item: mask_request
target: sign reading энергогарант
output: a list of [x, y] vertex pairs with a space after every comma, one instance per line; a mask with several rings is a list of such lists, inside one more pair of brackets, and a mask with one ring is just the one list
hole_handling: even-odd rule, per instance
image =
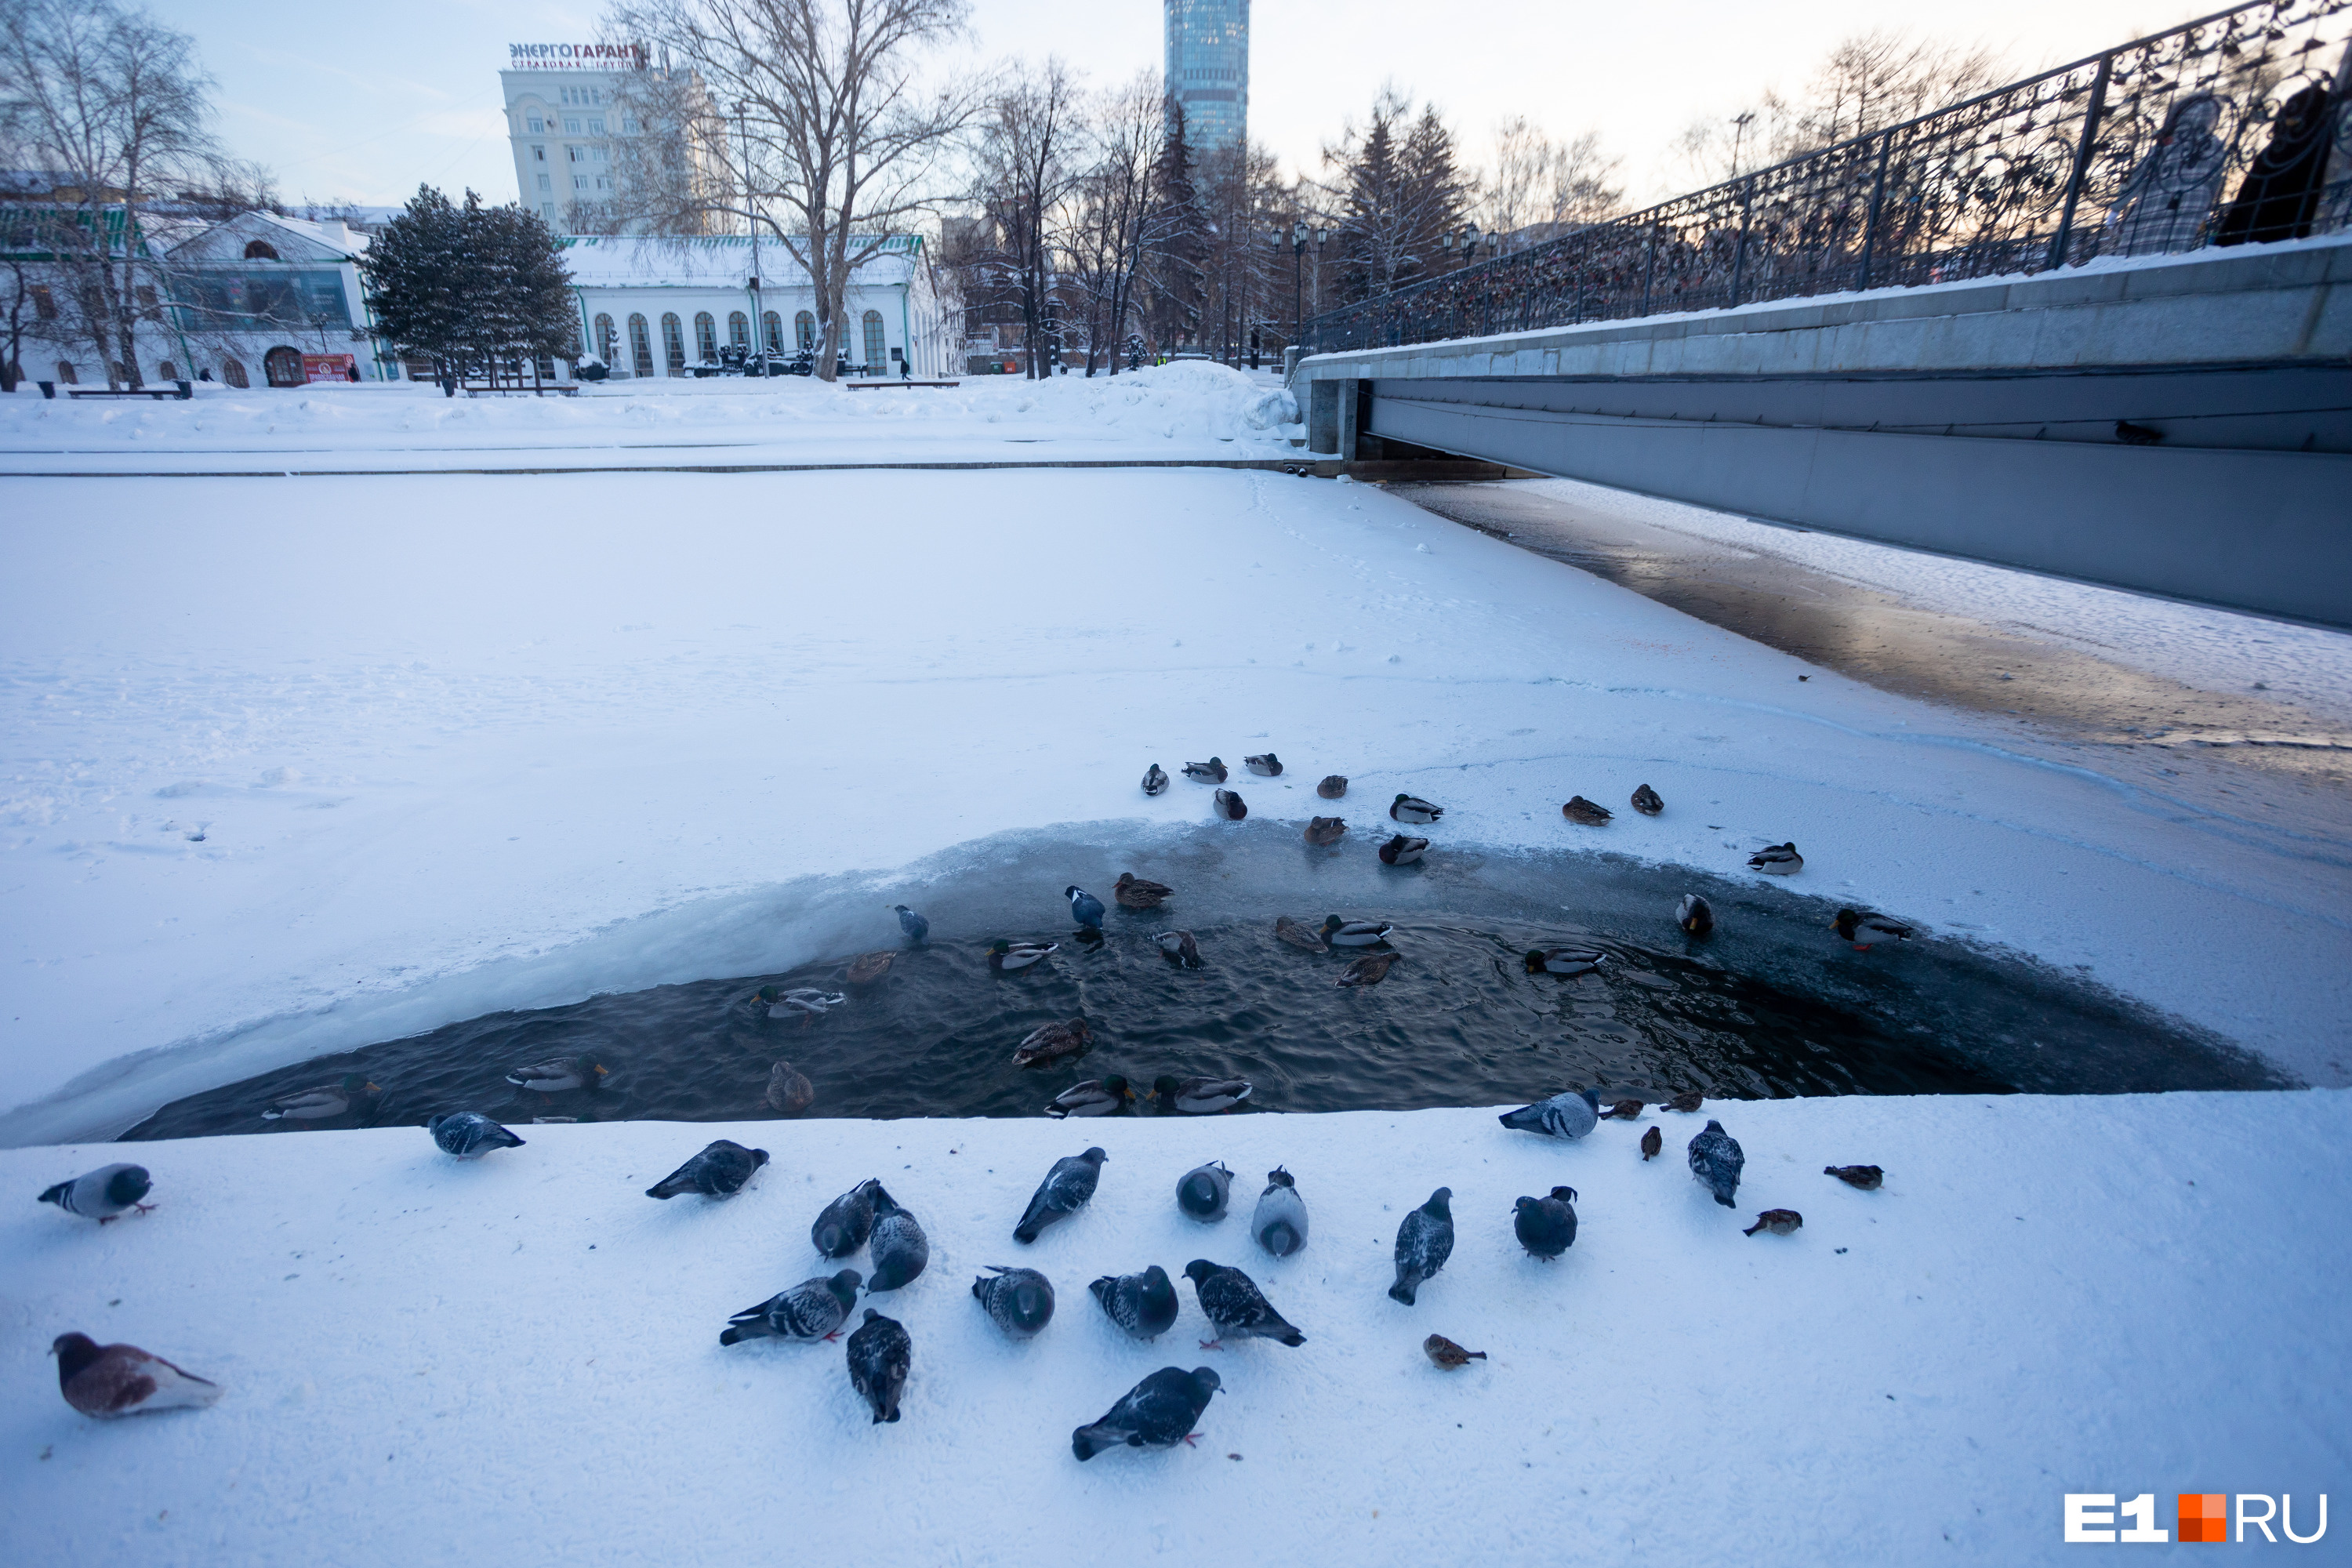
[[[2234, 1521], [2236, 1542], [2244, 1542], [2248, 1529], [2259, 1530], [2264, 1541], [2278, 1543], [2272, 1528], [2274, 1522], [2290, 1543], [2311, 1544], [2322, 1540], [2327, 1529], [2327, 1494], [2319, 1494], [2316, 1529], [2307, 1536], [2294, 1532], [2291, 1495], [2238, 1494], [2233, 1521], [2228, 1493], [2179, 1493], [2176, 1515], [2177, 1539], [2182, 1542], [2230, 1542]], [[2165, 1543], [2173, 1533], [2156, 1524], [2156, 1494], [2146, 1492], [2119, 1502], [2116, 1494], [2064, 1494], [2063, 1541], [2069, 1543]]]
[[645, 69], [647, 58], [644, 46], [633, 43], [563, 43], [560, 44], [509, 44], [509, 58], [505, 68], [515, 70]]

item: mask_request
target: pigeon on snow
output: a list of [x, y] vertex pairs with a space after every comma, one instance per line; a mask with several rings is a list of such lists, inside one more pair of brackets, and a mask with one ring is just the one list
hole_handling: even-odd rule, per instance
[[1150, 1341], [1173, 1325], [1179, 1311], [1179, 1300], [1165, 1268], [1154, 1263], [1140, 1274], [1102, 1277], [1093, 1280], [1088, 1288], [1110, 1320], [1133, 1339]]
[[1169, 1447], [1192, 1440], [1192, 1427], [1222, 1384], [1215, 1370], [1204, 1366], [1190, 1372], [1170, 1365], [1145, 1377], [1097, 1422], [1074, 1430], [1073, 1451], [1082, 1463], [1104, 1449], [1118, 1447]]
[[1189, 1171], [1178, 1183], [1177, 1196], [1180, 1209], [1190, 1217], [1203, 1222], [1222, 1220], [1226, 1211], [1233, 1174], [1221, 1162], [1213, 1161]]
[[646, 1196], [666, 1200], [692, 1191], [709, 1197], [721, 1199], [733, 1196], [770, 1158], [766, 1150], [747, 1148], [730, 1140], [715, 1140], [665, 1179], [646, 1190]]
[[991, 1273], [976, 1278], [971, 1291], [999, 1328], [1016, 1338], [1032, 1337], [1049, 1324], [1055, 1310], [1055, 1291], [1045, 1275], [1031, 1268], [990, 1265]]
[[1687, 1145], [1687, 1160], [1695, 1179], [1709, 1189], [1717, 1204], [1727, 1207], [1736, 1206], [1734, 1201], [1744, 1163], [1744, 1154], [1738, 1143], [1725, 1132], [1719, 1121], [1710, 1120], [1704, 1130]]
[[1521, 1196], [1516, 1201], [1514, 1225], [1517, 1237], [1530, 1255], [1549, 1260], [1557, 1258], [1574, 1243], [1578, 1222], [1572, 1205], [1578, 1195], [1572, 1187], [1555, 1186], [1546, 1197]]
[[876, 1194], [881, 1191], [879, 1182], [868, 1179], [830, 1202], [812, 1226], [811, 1239], [819, 1254], [835, 1260], [850, 1255], [866, 1244], [875, 1223]]
[[60, 1390], [67, 1402], [84, 1415], [109, 1418], [161, 1410], [210, 1405], [221, 1396], [221, 1387], [135, 1346], [120, 1342], [101, 1347], [84, 1334], [69, 1331], [54, 1339], [51, 1352], [58, 1358]]
[[732, 1345], [750, 1338], [773, 1337], [803, 1342], [835, 1339], [855, 1303], [861, 1278], [856, 1270], [845, 1269], [829, 1278], [820, 1277], [803, 1281], [757, 1306], [733, 1315], [720, 1337], [721, 1345]]
[[1045, 1229], [1071, 1216], [1090, 1201], [1096, 1190], [1106, 1154], [1100, 1147], [1091, 1147], [1079, 1155], [1058, 1160], [1037, 1188], [1013, 1234], [1016, 1240], [1024, 1244], [1033, 1243]]
[[425, 1126], [440, 1150], [460, 1160], [474, 1160], [499, 1148], [522, 1146], [525, 1141], [488, 1117], [477, 1112], [464, 1111], [432, 1116]]
[[42, 1192], [37, 1201], [54, 1204], [68, 1213], [108, 1223], [134, 1207], [143, 1213], [153, 1206], [141, 1202], [152, 1189], [150, 1173], [142, 1165], [116, 1163], [52, 1186]]
[[1596, 1090], [1568, 1091], [1504, 1114], [1497, 1119], [1507, 1128], [1573, 1140], [1584, 1137], [1593, 1130], [1599, 1121], [1599, 1097]]
[[869, 1292], [895, 1290], [919, 1278], [928, 1265], [929, 1241], [915, 1215], [898, 1205], [877, 1182], [873, 1185], [874, 1217], [869, 1237], [872, 1268], [866, 1286]]
[[1408, 1305], [1414, 1305], [1418, 1288], [1442, 1268], [1453, 1249], [1454, 1235], [1449, 1205], [1452, 1194], [1449, 1188], [1437, 1188], [1424, 1205], [1406, 1214], [1399, 1227], [1394, 1244], [1395, 1280], [1388, 1293], [1392, 1299]]
[[865, 1311], [861, 1326], [849, 1336], [846, 1346], [847, 1365], [852, 1386], [872, 1409], [874, 1424], [900, 1420], [900, 1399], [910, 1369], [911, 1342], [903, 1325], [869, 1307]]
[[1218, 1331], [1218, 1339], [1202, 1342], [1204, 1349], [1218, 1348], [1223, 1339], [1271, 1338], [1288, 1347], [1302, 1345], [1306, 1336], [1274, 1310], [1252, 1279], [1240, 1269], [1218, 1266], [1206, 1259], [1195, 1259], [1187, 1265], [1184, 1273], [1195, 1284], [1196, 1295], [1203, 1313]]
[[1307, 1208], [1297, 1191], [1294, 1178], [1282, 1167], [1268, 1173], [1268, 1184], [1256, 1204], [1252, 1221], [1252, 1234], [1262, 1247], [1276, 1258], [1291, 1256], [1304, 1247], [1309, 1236]]

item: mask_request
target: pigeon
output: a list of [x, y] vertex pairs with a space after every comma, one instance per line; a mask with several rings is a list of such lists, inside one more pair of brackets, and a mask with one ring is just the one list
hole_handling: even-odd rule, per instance
[[496, 1149], [522, 1146], [525, 1141], [488, 1117], [474, 1111], [437, 1114], [428, 1119], [426, 1129], [440, 1150], [460, 1160], [475, 1160]]
[[1695, 894], [1686, 894], [1679, 900], [1675, 913], [1676, 922], [1686, 934], [1693, 936], [1706, 936], [1713, 931], [1714, 918], [1711, 906], [1704, 897]]
[[1024, 1244], [1034, 1243], [1045, 1229], [1071, 1216], [1090, 1201], [1097, 1185], [1101, 1166], [1108, 1155], [1100, 1147], [1091, 1147], [1079, 1155], [1059, 1159], [1038, 1186], [1013, 1234], [1016, 1240]]
[[1160, 765], [1155, 763], [1149, 766], [1142, 779], [1142, 791], [1149, 796], [1158, 796], [1169, 789], [1170, 780]]
[[805, 1280], [754, 1307], [733, 1315], [719, 1340], [722, 1345], [732, 1345], [751, 1338], [773, 1337], [803, 1342], [834, 1339], [855, 1304], [862, 1276], [855, 1269], [843, 1269], [830, 1278], [819, 1277]]
[[814, 1101], [815, 1092], [813, 1083], [788, 1061], [778, 1060], [773, 1066], [765, 1097], [768, 1103], [778, 1111], [795, 1112], [804, 1109]]
[[1884, 1176], [1882, 1169], [1875, 1165], [1824, 1166], [1824, 1173], [1832, 1175], [1852, 1186], [1864, 1191], [1876, 1191], [1882, 1186]]
[[1607, 825], [1612, 818], [1612, 814], [1606, 808], [1579, 795], [1571, 797], [1561, 808], [1563, 816], [1572, 822], [1583, 826], [1598, 826]]
[[1429, 847], [1430, 841], [1424, 837], [1412, 837], [1399, 833], [1381, 844], [1377, 853], [1381, 863], [1391, 866], [1399, 866], [1420, 863]]
[[1051, 1321], [1055, 1306], [1055, 1294], [1049, 1279], [1032, 1268], [988, 1265], [991, 1274], [976, 1278], [971, 1291], [1001, 1330], [1016, 1338], [1030, 1338], [1044, 1329]]
[[1283, 767], [1277, 757], [1272, 752], [1255, 755], [1245, 755], [1244, 762], [1248, 771], [1254, 774], [1269, 777], [1279, 776], [1283, 772]]
[[1452, 1190], [1443, 1187], [1436, 1190], [1423, 1205], [1408, 1213], [1399, 1226], [1394, 1246], [1396, 1279], [1388, 1292], [1391, 1299], [1407, 1305], [1414, 1304], [1419, 1287], [1442, 1268], [1453, 1249], [1454, 1236], [1449, 1205]]
[[1788, 1236], [1802, 1226], [1802, 1215], [1795, 1210], [1776, 1208], [1762, 1211], [1759, 1215], [1755, 1225], [1744, 1231], [1744, 1235], [1752, 1236], [1760, 1231], [1768, 1231], [1776, 1236]]
[[1255, 1205], [1251, 1226], [1253, 1237], [1265, 1250], [1276, 1258], [1290, 1257], [1305, 1247], [1310, 1232], [1306, 1206], [1297, 1191], [1294, 1178], [1282, 1167], [1268, 1173], [1268, 1184]]
[[1123, 908], [1141, 911], [1154, 909], [1173, 894], [1174, 889], [1165, 884], [1136, 877], [1130, 872], [1122, 871], [1118, 876], [1114, 891], [1114, 900]]
[[1631, 796], [1630, 803], [1636, 811], [1642, 815], [1654, 816], [1662, 813], [1664, 806], [1663, 800], [1653, 788], [1645, 783], [1639, 785]]
[[1169, 931], [1155, 933], [1152, 939], [1160, 952], [1180, 966], [1189, 970], [1197, 970], [1202, 967], [1196, 939], [1190, 931]]
[[133, 1207], [142, 1213], [154, 1207], [142, 1201], [152, 1187], [148, 1169], [132, 1163], [112, 1163], [70, 1180], [56, 1184], [40, 1194], [37, 1201], [54, 1204], [66, 1212], [108, 1224]]
[[895, 962], [896, 952], [886, 950], [866, 953], [854, 960], [846, 969], [845, 979], [853, 986], [869, 985], [878, 981], [886, 975]]
[[919, 943], [927, 938], [929, 928], [929, 921], [923, 916], [903, 904], [892, 906], [898, 916], [903, 932], [910, 942]]
[[1852, 944], [1856, 951], [1868, 952], [1876, 942], [1889, 941], [1906, 941], [1916, 934], [1916, 927], [1886, 916], [1841, 909], [1831, 923], [1839, 937]]
[[826, 992], [814, 987], [797, 987], [787, 989], [771, 985], [761, 988], [756, 999], [768, 1004], [767, 1016], [775, 1019], [799, 1017], [804, 1021], [824, 1015], [832, 1008], [845, 1005], [848, 999], [845, 994]]
[[264, 1120], [323, 1120], [346, 1114], [355, 1100], [382, 1093], [380, 1089], [358, 1073], [346, 1074], [338, 1084], [315, 1087], [274, 1099], [261, 1113]]
[[1377, 984], [1382, 981], [1394, 963], [1402, 956], [1395, 953], [1372, 953], [1358, 958], [1348, 965], [1335, 984], [1341, 987], [1369, 986]]
[[1177, 1200], [1181, 1210], [1194, 1220], [1210, 1224], [1221, 1220], [1226, 1213], [1233, 1173], [1220, 1162], [1213, 1161], [1192, 1169], [1180, 1179], [1177, 1189]]
[[1218, 1340], [1202, 1342], [1202, 1349], [1218, 1349], [1223, 1339], [1271, 1338], [1291, 1348], [1304, 1343], [1306, 1336], [1274, 1310], [1250, 1278], [1239, 1269], [1218, 1266], [1205, 1259], [1195, 1259], [1187, 1265], [1184, 1273], [1194, 1283], [1201, 1310], [1218, 1331]]
[[929, 1254], [928, 1239], [916, 1216], [898, 1205], [878, 1184], [874, 1184], [874, 1218], [869, 1236], [872, 1272], [866, 1284], [869, 1293], [899, 1289], [921, 1275], [927, 1266]]
[[1275, 931], [1277, 938], [1291, 945], [1314, 952], [1328, 952], [1330, 946], [1318, 931], [1291, 917], [1282, 916], [1276, 921]]
[[1327, 916], [1319, 933], [1326, 942], [1334, 947], [1360, 947], [1374, 945], [1385, 941], [1395, 929], [1391, 923], [1377, 921], [1347, 921], [1335, 914]]
[[1220, 757], [1213, 756], [1207, 763], [1185, 763], [1182, 772], [1189, 779], [1200, 783], [1221, 784], [1227, 781], [1228, 773]]
[[1092, 1045], [1091, 1029], [1084, 1017], [1049, 1022], [1030, 1032], [1018, 1045], [1011, 1059], [1016, 1068], [1031, 1068], [1083, 1053]]
[[849, 1336], [846, 1345], [847, 1366], [853, 1388], [873, 1411], [872, 1423], [897, 1422], [901, 1418], [900, 1402], [911, 1363], [911, 1342], [903, 1325], [869, 1307], [864, 1312], [861, 1326]]
[[1328, 847], [1339, 842], [1346, 831], [1345, 819], [1335, 816], [1314, 816], [1302, 834], [1307, 843], [1314, 847]]
[[1703, 1131], [1687, 1146], [1687, 1160], [1695, 1179], [1709, 1189], [1717, 1203], [1726, 1207], [1733, 1207], [1745, 1157], [1738, 1142], [1726, 1133], [1718, 1121], [1710, 1120]]
[[1704, 1101], [1702, 1094], [1696, 1090], [1688, 1090], [1678, 1094], [1664, 1104], [1665, 1109], [1683, 1113], [1695, 1113], [1702, 1108]]
[[1247, 817], [1247, 806], [1238, 793], [1219, 787], [1214, 793], [1213, 803], [1214, 814], [1223, 820], [1238, 821]]
[[646, 1189], [646, 1196], [665, 1200], [693, 1191], [719, 1200], [730, 1197], [741, 1190], [754, 1173], [770, 1161], [768, 1151], [749, 1148], [730, 1140], [715, 1140], [661, 1182]]
[[1793, 875], [1802, 870], [1803, 861], [1793, 842], [1770, 847], [1751, 855], [1748, 862], [1750, 868], [1770, 875], [1782, 876]]
[[1189, 1372], [1171, 1365], [1148, 1375], [1125, 1395], [1098, 1421], [1073, 1431], [1073, 1450], [1082, 1463], [1106, 1449], [1118, 1447], [1169, 1447], [1192, 1440], [1192, 1428], [1221, 1385], [1217, 1373], [1206, 1366]]
[[1591, 973], [1607, 963], [1608, 954], [1602, 950], [1587, 946], [1562, 946], [1546, 949], [1529, 950], [1525, 956], [1525, 971], [1529, 974], [1545, 973], [1570, 977]]
[[1248, 1099], [1254, 1089], [1249, 1080], [1240, 1079], [1178, 1078], [1163, 1074], [1153, 1084], [1155, 1103], [1160, 1114], [1207, 1115], [1231, 1110]]
[[1017, 973], [1035, 964], [1057, 950], [1058, 943], [1015, 942], [1001, 938], [992, 942], [986, 950], [991, 972], [997, 973]]
[[1501, 1115], [1497, 1120], [1507, 1128], [1569, 1139], [1580, 1139], [1591, 1132], [1599, 1119], [1599, 1098], [1596, 1090], [1570, 1090]]
[[51, 1353], [58, 1357], [60, 1391], [67, 1402], [79, 1413], [92, 1417], [110, 1418], [162, 1410], [209, 1406], [220, 1397], [222, 1388], [138, 1347], [121, 1342], [101, 1347], [83, 1333], [68, 1331], [53, 1340]]
[[1106, 907], [1100, 900], [1079, 887], [1073, 885], [1066, 888], [1066, 896], [1076, 924], [1083, 929], [1099, 929], [1106, 914]]
[[1619, 1120], [1638, 1120], [1647, 1109], [1643, 1101], [1633, 1099], [1623, 1099], [1613, 1102], [1604, 1114]]
[[1333, 800], [1345, 797], [1349, 781], [1343, 775], [1333, 774], [1325, 776], [1317, 785], [1317, 794], [1321, 799]]
[[558, 1058], [516, 1068], [505, 1076], [509, 1083], [545, 1094], [550, 1094], [598, 1086], [596, 1080], [607, 1075], [608, 1069], [583, 1058]]
[[1644, 1163], [1659, 1154], [1663, 1147], [1662, 1132], [1659, 1127], [1654, 1125], [1647, 1129], [1641, 1142], [1640, 1146]]
[[1558, 1258], [1574, 1242], [1578, 1221], [1572, 1204], [1578, 1199], [1574, 1188], [1556, 1185], [1547, 1197], [1520, 1196], [1517, 1201], [1514, 1225], [1517, 1237], [1530, 1255], [1548, 1260]]
[[866, 1244], [875, 1223], [876, 1194], [881, 1191], [879, 1182], [869, 1178], [829, 1203], [814, 1224], [810, 1234], [813, 1245], [823, 1257], [835, 1260], [850, 1256]]
[[1139, 1274], [1100, 1277], [1090, 1283], [1089, 1289], [1112, 1322], [1136, 1340], [1150, 1341], [1172, 1326], [1179, 1313], [1179, 1300], [1171, 1279], [1164, 1268], [1155, 1263]]
[[1423, 825], [1434, 822], [1443, 816], [1443, 808], [1414, 796], [1401, 793], [1393, 800], [1389, 814], [1394, 821], [1410, 825]]
[[1058, 1095], [1045, 1107], [1045, 1114], [1058, 1119], [1073, 1116], [1088, 1117], [1118, 1114], [1124, 1111], [1128, 1103], [1137, 1097], [1123, 1076], [1109, 1075], [1100, 1079], [1091, 1079], [1074, 1085]]
[[1431, 1362], [1443, 1370], [1459, 1370], [1471, 1359], [1486, 1360], [1487, 1352], [1469, 1352], [1443, 1335], [1433, 1333], [1424, 1340], [1423, 1347]]

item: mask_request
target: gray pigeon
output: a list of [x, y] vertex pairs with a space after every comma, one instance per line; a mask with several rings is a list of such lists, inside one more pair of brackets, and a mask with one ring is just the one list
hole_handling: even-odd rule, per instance
[[460, 1160], [474, 1160], [499, 1148], [522, 1146], [525, 1141], [488, 1117], [477, 1112], [464, 1111], [431, 1116], [425, 1126], [440, 1150]]
[[929, 923], [926, 918], [904, 904], [893, 906], [904, 933], [910, 942], [919, 943], [927, 938]]
[[748, 1339], [770, 1336], [803, 1342], [834, 1339], [855, 1302], [862, 1277], [854, 1269], [845, 1269], [829, 1278], [820, 1277], [803, 1281], [754, 1308], [734, 1314], [719, 1339], [722, 1345], [731, 1345]]
[[646, 1190], [646, 1196], [664, 1200], [693, 1191], [719, 1200], [730, 1197], [741, 1190], [753, 1173], [770, 1160], [766, 1150], [750, 1149], [728, 1139], [715, 1140], [668, 1176]]
[[1176, 1193], [1180, 1209], [1190, 1217], [1202, 1222], [1220, 1221], [1226, 1213], [1233, 1173], [1221, 1162], [1213, 1161], [1191, 1170], [1180, 1181]]
[[874, 1184], [874, 1218], [869, 1237], [873, 1272], [866, 1285], [869, 1292], [893, 1290], [910, 1283], [925, 1270], [929, 1256], [928, 1238], [914, 1215], [896, 1204], [878, 1184]]
[[100, 1346], [80, 1332], [69, 1331], [54, 1339], [50, 1352], [58, 1358], [61, 1394], [78, 1412], [96, 1418], [112, 1418], [155, 1411], [211, 1405], [220, 1397], [222, 1387], [127, 1342]]
[[1744, 1162], [1744, 1154], [1738, 1143], [1725, 1132], [1719, 1121], [1710, 1120], [1704, 1130], [1687, 1145], [1687, 1160], [1695, 1179], [1709, 1189], [1718, 1205], [1733, 1207]]
[[1088, 1288], [1113, 1322], [1137, 1340], [1152, 1340], [1173, 1325], [1179, 1311], [1179, 1300], [1170, 1278], [1162, 1267], [1153, 1264], [1141, 1274], [1099, 1277]]
[[1573, 1140], [1584, 1137], [1593, 1130], [1599, 1121], [1599, 1098], [1596, 1090], [1589, 1089], [1565, 1092], [1505, 1114], [1497, 1118], [1506, 1128]]
[[1192, 1427], [1222, 1384], [1216, 1371], [1204, 1366], [1190, 1372], [1171, 1365], [1150, 1373], [1125, 1395], [1099, 1421], [1074, 1430], [1073, 1451], [1082, 1463], [1106, 1448], [1119, 1447], [1166, 1447], [1192, 1441]]
[[152, 1187], [149, 1171], [132, 1163], [114, 1163], [51, 1186], [40, 1194], [37, 1201], [54, 1204], [68, 1213], [108, 1223], [134, 1207], [143, 1213], [153, 1206], [141, 1202]]
[[810, 1238], [821, 1256], [835, 1259], [848, 1257], [865, 1245], [874, 1226], [876, 1208], [875, 1194], [880, 1190], [878, 1182], [868, 1179], [829, 1203], [813, 1226]]
[[1436, 1189], [1424, 1205], [1408, 1214], [1399, 1226], [1394, 1246], [1396, 1280], [1388, 1292], [1392, 1299], [1408, 1305], [1414, 1304], [1418, 1288], [1442, 1268], [1453, 1249], [1454, 1236], [1449, 1205], [1452, 1194], [1449, 1187]]
[[1217, 1348], [1224, 1338], [1267, 1337], [1292, 1348], [1304, 1343], [1305, 1336], [1273, 1309], [1252, 1279], [1240, 1269], [1218, 1266], [1205, 1259], [1195, 1259], [1187, 1265], [1184, 1273], [1195, 1284], [1197, 1299], [1204, 1314], [1218, 1331], [1218, 1340], [1202, 1342], [1204, 1349]]
[[1013, 1234], [1016, 1240], [1024, 1244], [1034, 1243], [1045, 1229], [1071, 1216], [1090, 1201], [1097, 1186], [1101, 1166], [1108, 1156], [1102, 1148], [1091, 1147], [1079, 1155], [1058, 1160], [1037, 1188]]
[[976, 1278], [971, 1292], [983, 1305], [992, 1320], [1005, 1332], [1016, 1338], [1032, 1337], [1050, 1323], [1055, 1309], [1055, 1294], [1049, 1279], [1033, 1268], [986, 1266], [992, 1273]]
[[1308, 1223], [1306, 1206], [1296, 1190], [1295, 1180], [1284, 1168], [1278, 1167], [1268, 1173], [1268, 1184], [1256, 1204], [1252, 1221], [1252, 1235], [1268, 1253], [1278, 1258], [1291, 1256], [1304, 1247], [1308, 1238]]
[[866, 1310], [861, 1326], [849, 1336], [846, 1346], [848, 1372], [854, 1389], [872, 1408], [874, 1424], [900, 1420], [900, 1398], [910, 1369], [911, 1342], [903, 1325], [869, 1307]]
[[1521, 1196], [1517, 1201], [1514, 1225], [1517, 1237], [1530, 1255], [1549, 1260], [1557, 1258], [1574, 1243], [1578, 1222], [1572, 1205], [1578, 1198], [1574, 1188], [1556, 1185], [1546, 1198]]

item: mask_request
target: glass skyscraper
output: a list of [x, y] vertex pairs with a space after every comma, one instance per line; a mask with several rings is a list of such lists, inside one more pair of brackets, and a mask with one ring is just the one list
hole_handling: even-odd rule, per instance
[[1183, 109], [1189, 146], [1197, 151], [1245, 142], [1247, 120], [1249, 0], [1165, 0], [1165, 90]]

